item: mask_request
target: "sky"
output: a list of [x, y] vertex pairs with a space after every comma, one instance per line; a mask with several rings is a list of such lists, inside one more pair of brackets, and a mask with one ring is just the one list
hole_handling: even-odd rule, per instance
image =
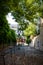
[[15, 18], [10, 14], [12, 13], [8, 13], [8, 15], [6, 15], [6, 17], [8, 21], [9, 24], [19, 24], [15, 21], [16, 20], [12, 18]]

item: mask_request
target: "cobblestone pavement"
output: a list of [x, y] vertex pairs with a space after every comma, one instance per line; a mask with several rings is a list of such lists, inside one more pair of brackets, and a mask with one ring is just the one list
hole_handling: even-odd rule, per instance
[[[43, 65], [43, 51], [36, 49], [32, 47], [29, 47], [29, 46], [15, 46], [15, 47], [13, 46], [13, 47], [9, 47], [9, 48], [4, 49], [3, 51], [0, 52], [0, 65], [26, 65], [27, 62], [27, 65], [39, 65], [40, 62], [40, 65]], [[33, 64], [31, 64], [32, 62]], [[34, 62], [35, 62], [35, 63]], [[29, 64], [30, 63], [30, 64]]]

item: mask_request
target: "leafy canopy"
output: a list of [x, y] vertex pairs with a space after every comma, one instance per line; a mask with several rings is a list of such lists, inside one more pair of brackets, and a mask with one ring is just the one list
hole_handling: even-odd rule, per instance
[[[17, 22], [19, 22], [22, 23], [23, 22], [23, 25], [25, 21], [24, 20], [26, 19], [32, 22], [35, 17], [37, 17], [37, 15], [36, 15], [38, 13], [40, 17], [43, 17], [43, 0], [0, 0], [0, 40], [2, 44], [2, 41], [5, 43], [8, 38], [7, 35], [10, 34], [9, 30], [10, 30], [8, 23], [5, 16], [6, 14], [8, 14], [8, 12], [12, 12], [12, 15], [15, 17], [16, 20], [17, 20]], [[24, 30], [27, 26], [24, 25]], [[30, 33], [29, 34], [34, 34], [30, 31]], [[27, 22], [26, 22], [26, 25], [27, 25]], [[34, 28], [33, 26], [32, 28]], [[23, 21], [24, 21], [24, 22]], [[32, 25], [33, 25], [33, 24]], [[23, 27], [22, 27], [23, 28]], [[31, 28], [31, 27], [30, 28]], [[28, 28], [29, 29], [29, 28]], [[28, 30], [27, 30], [28, 31]], [[33, 30], [34, 31], [34, 30]], [[7, 38], [7, 39], [6, 39]]]
[[36, 33], [36, 26], [32, 23], [30, 24], [29, 24], [28, 28], [25, 29], [27, 30], [24, 30], [24, 35], [27, 36], [35, 35]]

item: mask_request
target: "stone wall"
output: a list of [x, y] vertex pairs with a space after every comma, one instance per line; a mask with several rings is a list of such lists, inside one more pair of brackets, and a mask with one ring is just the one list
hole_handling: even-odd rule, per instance
[[33, 44], [33, 48], [34, 46], [35, 48], [43, 51], [43, 19], [41, 17], [40, 22], [40, 34], [32, 39], [31, 47]]
[[21, 54], [21, 56], [13, 54], [12, 56], [12, 58], [9, 54], [5, 56], [5, 65], [43, 65], [43, 57], [37, 56], [31, 56], [33, 55], [26, 56], [22, 56]]
[[23, 46], [19, 47], [17, 47], [19, 46], [15, 47], [4, 49], [2, 53], [0, 53], [0, 65], [43, 65], [43, 52], [41, 51], [39, 51], [33, 48], [27, 47], [29, 46], [21, 47]]

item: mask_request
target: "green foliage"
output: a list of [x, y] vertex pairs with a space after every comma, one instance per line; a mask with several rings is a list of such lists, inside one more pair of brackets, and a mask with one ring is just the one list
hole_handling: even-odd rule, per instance
[[31, 43], [31, 41], [30, 36], [27, 36], [26, 42], [27, 44]]
[[13, 3], [14, 5], [13, 0], [0, 0], [0, 44], [4, 43], [2, 44], [6, 43], [4, 44], [8, 43], [7, 44], [12, 42], [13, 44], [13, 42], [16, 43], [16, 41], [15, 32], [12, 30], [10, 30], [8, 23], [6, 19], [6, 14], [7, 16], [8, 12], [12, 11]]
[[[18, 23], [20, 24], [21, 28], [19, 29], [23, 30], [27, 28], [28, 24], [28, 23], [24, 21], [25, 19], [30, 21], [31, 22], [35, 23], [34, 22], [34, 18], [43, 17], [43, 1], [41, 0], [22, 0], [21, 2], [21, 0], [17, 3], [19, 4], [17, 5], [12, 13], [12, 14]], [[37, 14], [38, 12], [38, 16]]]
[[16, 34], [15, 36], [15, 31], [11, 30], [10, 29], [7, 21], [5, 16], [3, 16], [0, 20], [0, 44], [3, 43], [9, 43], [10, 45], [11, 42], [14, 43], [12, 42], [16, 43], [16, 36], [15, 38]]
[[12, 42], [16, 44], [16, 35], [14, 30], [11, 30], [11, 38]]
[[0, 43], [6, 43], [7, 33], [8, 33], [10, 29], [8, 25], [8, 23], [5, 17], [6, 16], [2, 16], [1, 18], [0, 16]]
[[36, 33], [36, 27], [32, 22], [31, 25], [30, 23], [28, 27], [25, 31], [24, 29], [24, 35], [27, 36], [35, 35]]
[[[10, 38], [14, 41], [15, 35], [14, 35], [14, 32], [10, 30], [9, 26], [8, 26], [8, 23], [5, 17], [6, 14], [8, 14], [8, 12], [10, 12], [13, 11], [12, 15], [15, 17], [15, 19], [17, 20], [17, 22], [19, 22], [20, 25], [21, 25], [21, 30], [23, 30], [26, 29], [25, 31], [25, 34], [26, 36], [31, 35], [31, 34], [34, 35], [36, 32], [35, 33], [36, 29], [35, 29], [35, 26], [32, 24], [32, 26], [30, 26], [27, 22], [25, 23], [25, 21], [24, 20], [26, 19], [26, 20], [29, 20], [30, 22], [33, 22], [33, 19], [38, 16], [36, 14], [39, 13], [39, 16], [38, 17], [40, 16], [43, 17], [43, 0], [0, 0], [0, 41], [1, 43], [6, 43], [8, 41], [8, 38], [10, 40]], [[27, 33], [28, 31], [29, 33]], [[28, 25], [29, 25], [29, 28]], [[14, 35], [14, 37], [13, 36]], [[27, 25], [28, 24], [28, 25]], [[27, 29], [26, 28], [27, 28]], [[30, 32], [29, 31], [30, 31]], [[11, 35], [12, 35], [12, 36]], [[7, 40], [7, 41], [6, 40]]]

